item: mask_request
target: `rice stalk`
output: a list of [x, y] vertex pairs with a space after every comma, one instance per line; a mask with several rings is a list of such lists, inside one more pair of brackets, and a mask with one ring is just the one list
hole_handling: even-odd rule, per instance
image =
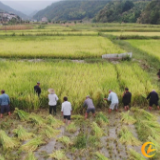
[[32, 123], [34, 124], [32, 125], [43, 125], [44, 123], [44, 119], [41, 117], [35, 114], [31, 114], [29, 117], [29, 121]]
[[146, 160], [142, 155], [131, 149], [129, 151], [129, 160]]
[[7, 135], [5, 132], [6, 131], [0, 130], [0, 144], [2, 144], [2, 146], [6, 149], [12, 149], [18, 147], [19, 143], [18, 145], [18, 142], [17, 142], [10, 137], [8, 136]]
[[69, 146], [73, 144], [73, 143], [70, 139], [70, 138], [66, 136], [63, 136], [59, 138], [56, 140], [62, 143], [66, 146], [68, 147]]
[[32, 139], [25, 144], [22, 145], [21, 148], [22, 151], [34, 151], [41, 145], [46, 143], [43, 141], [41, 136], [39, 136], [35, 137], [34, 139]]
[[18, 139], [23, 141], [24, 140], [30, 139], [33, 135], [32, 133], [28, 133], [21, 125], [18, 125], [17, 129], [14, 129], [13, 132], [16, 137], [18, 137]]
[[156, 121], [157, 119], [157, 117], [156, 116], [152, 114], [147, 111], [146, 111], [143, 109], [135, 108], [131, 108], [131, 109], [134, 113], [135, 118], [138, 119], [146, 120], [151, 121]]
[[160, 126], [158, 122], [154, 121], [139, 120], [138, 122], [137, 120], [136, 126], [138, 135], [140, 139], [140, 140], [145, 142], [148, 138], [150, 136], [157, 140], [159, 140], [160, 138], [159, 134], [160, 132]]
[[80, 115], [76, 114], [78, 115], [72, 115], [72, 119], [77, 119], [75, 120], [80, 119], [84, 119], [84, 116]]
[[119, 133], [120, 141], [122, 144], [130, 145], [139, 146], [142, 144], [139, 140], [135, 138], [131, 132], [130, 132], [126, 126], [123, 126], [120, 131]]
[[26, 160], [37, 160], [37, 157], [36, 159], [33, 152], [29, 152], [25, 159]]
[[14, 113], [20, 120], [25, 121], [23, 120], [28, 120], [29, 116], [29, 113], [26, 112], [17, 108], [16, 107]]
[[93, 122], [92, 125], [91, 125], [94, 132], [94, 135], [98, 138], [102, 137], [104, 133], [102, 129], [98, 126], [96, 122]]
[[65, 156], [64, 151], [60, 150], [57, 150], [48, 156], [51, 158], [53, 158], [57, 160], [70, 160]]
[[38, 126], [38, 133], [44, 137], [51, 138], [55, 138], [60, 134], [60, 130], [56, 130], [54, 129], [50, 126], [43, 124], [45, 125]]
[[125, 123], [126, 124], [134, 124], [136, 121], [133, 117], [129, 115], [130, 113], [130, 111], [129, 111], [125, 113], [122, 113], [121, 116], [121, 122]]
[[97, 124], [101, 127], [106, 126], [109, 122], [108, 118], [101, 112], [100, 112], [96, 115], [96, 119], [95, 120]]
[[61, 121], [55, 118], [51, 115], [49, 115], [48, 117], [47, 115], [46, 122], [46, 123], [55, 128], [58, 128], [64, 125], [65, 124]]
[[102, 154], [102, 153], [97, 151], [95, 154], [97, 156], [98, 160], [110, 160]]
[[73, 122], [71, 123], [66, 127], [66, 131], [70, 132], [71, 133], [75, 133], [77, 131], [77, 127], [76, 126]]

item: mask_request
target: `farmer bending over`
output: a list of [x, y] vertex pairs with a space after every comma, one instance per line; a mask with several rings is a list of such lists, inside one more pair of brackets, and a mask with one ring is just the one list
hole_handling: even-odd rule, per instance
[[2, 90], [1, 93], [3, 95], [0, 95], [0, 101], [1, 111], [0, 118], [3, 118], [3, 115], [5, 111], [5, 109], [8, 114], [9, 116], [10, 114], [10, 109], [9, 105], [10, 101], [9, 97], [6, 93], [5, 95], [5, 90]]
[[148, 100], [149, 98], [149, 110], [152, 110], [152, 106], [155, 105], [156, 105], [158, 110], [159, 110], [159, 106], [158, 103], [159, 97], [155, 90], [152, 90], [149, 94], [147, 98]]
[[126, 111], [129, 110], [129, 105], [131, 101], [131, 93], [130, 93], [128, 88], [125, 88], [125, 93], [124, 91], [122, 102], [123, 100], [124, 108]]
[[64, 116], [64, 123], [66, 123], [66, 118], [67, 120], [67, 124], [70, 124], [71, 116], [72, 109], [71, 104], [68, 100], [68, 98], [66, 97], [63, 98], [64, 102], [63, 101], [61, 111], [63, 118]]
[[85, 118], [87, 118], [89, 113], [92, 112], [93, 116], [95, 116], [95, 109], [92, 99], [91, 100], [90, 96], [86, 96], [86, 100], [85, 100], [83, 105], [84, 107], [87, 106], [87, 110], [85, 114]]
[[118, 107], [119, 101], [116, 93], [115, 93], [111, 90], [109, 90], [109, 94], [108, 98], [104, 98], [104, 100], [108, 101], [106, 100], [110, 101], [111, 101], [111, 102], [108, 113], [111, 113], [112, 110], [116, 109], [116, 111], [118, 111]]

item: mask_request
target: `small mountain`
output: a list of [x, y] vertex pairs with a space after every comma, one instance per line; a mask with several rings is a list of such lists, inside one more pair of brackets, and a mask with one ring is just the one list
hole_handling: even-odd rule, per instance
[[109, 0], [95, 0], [97, 1], [89, 0], [64, 0], [66, 1], [62, 1], [56, 2], [52, 4], [46, 8], [40, 11], [32, 17], [35, 19], [39, 20], [43, 17], [47, 17], [49, 20], [53, 20], [57, 21], [62, 20], [60, 21], [74, 20], [91, 19], [107, 4]]
[[142, 0], [123, 0], [119, 1], [112, 1], [107, 4], [96, 16], [94, 19], [94, 21], [99, 22], [126, 22], [135, 23], [140, 16], [143, 11], [147, 5], [150, 1], [151, 0], [140, 1]]
[[141, 23], [157, 24], [160, 24], [160, 2], [159, 0], [155, 0], [151, 2], [150, 2], [145, 9], [141, 14], [139, 18], [138, 17], [138, 22]]
[[28, 19], [29, 17], [22, 13], [13, 9], [10, 7], [6, 5], [1, 2], [0, 3], [0, 11], [9, 12], [13, 13], [17, 15], [23, 19]]
[[39, 11], [36, 10], [32, 12], [29, 16], [32, 17]]

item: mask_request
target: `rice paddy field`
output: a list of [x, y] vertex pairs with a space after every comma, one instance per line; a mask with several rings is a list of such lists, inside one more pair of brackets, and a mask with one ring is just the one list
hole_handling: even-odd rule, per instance
[[116, 45], [113, 44], [110, 40], [103, 37], [99, 37], [81, 36], [83, 37], [75, 36], [38, 36], [30, 37], [31, 36], [24, 37], [20, 36], [15, 36], [13, 37], [3, 37], [0, 39], [0, 43], [1, 47], [0, 54], [1, 57], [16, 58], [68, 58], [72, 58], [70, 59], [79, 58], [77, 59], [84, 58], [95, 58], [99, 57], [100, 59], [103, 54], [112, 53], [121, 53], [125, 52], [124, 50], [120, 49], [120, 47]]
[[[160, 160], [160, 111], [156, 110], [155, 105], [150, 113], [148, 110], [148, 101], [146, 98], [150, 91], [154, 89], [159, 93], [159, 81], [157, 81], [157, 69], [156, 64], [159, 64], [159, 54], [160, 49], [159, 40], [151, 39], [155, 36], [160, 37], [160, 25], [113, 23], [100, 24], [94, 23], [67, 23], [63, 24], [36, 24], [8, 26], [0, 26], [0, 90], [5, 89], [11, 100], [11, 117], [5, 113], [3, 118], [0, 121], [0, 160], [103, 160], [149, 160], [141, 152], [142, 145], [146, 142], [150, 142], [154, 143], [155, 155], [150, 159], [155, 160]], [[72, 105], [73, 112], [71, 118], [71, 124], [64, 124], [60, 111], [64, 96], [67, 96]], [[57, 108], [57, 115], [49, 115], [48, 101], [47, 97], [49, 88], [53, 88], [59, 98]], [[108, 110], [110, 103], [102, 100], [107, 97], [110, 89], [117, 93], [120, 102], [118, 112], [114, 111], [108, 115]], [[90, 114], [88, 119], [84, 119], [86, 108], [83, 107], [83, 103], [87, 94], [92, 97], [96, 110], [96, 116], [94, 117]], [[125, 53], [127, 52], [133, 52], [133, 58], [124, 60], [101, 60], [103, 54]], [[125, 112], [123, 108], [122, 97], [125, 87], [128, 87], [132, 95], [131, 107], [129, 111]], [[38, 80], [42, 83], [40, 85], [42, 92], [39, 99], [34, 93], [33, 88]], [[118, 38], [122, 34], [130, 40], [122, 40]], [[148, 144], [144, 151], [150, 156], [153, 153], [147, 153], [149, 146]], [[138, 39], [131, 39], [136, 35]], [[154, 62], [147, 60], [154, 58]]]

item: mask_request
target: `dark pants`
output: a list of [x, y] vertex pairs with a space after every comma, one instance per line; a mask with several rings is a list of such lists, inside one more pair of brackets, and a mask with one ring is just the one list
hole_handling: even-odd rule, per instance
[[54, 106], [49, 106], [49, 113], [52, 114], [52, 110], [53, 110], [55, 115], [56, 115], [56, 105]]
[[7, 113], [10, 112], [10, 106], [8, 105], [2, 105], [1, 108], [1, 114], [5, 113], [6, 110]]

